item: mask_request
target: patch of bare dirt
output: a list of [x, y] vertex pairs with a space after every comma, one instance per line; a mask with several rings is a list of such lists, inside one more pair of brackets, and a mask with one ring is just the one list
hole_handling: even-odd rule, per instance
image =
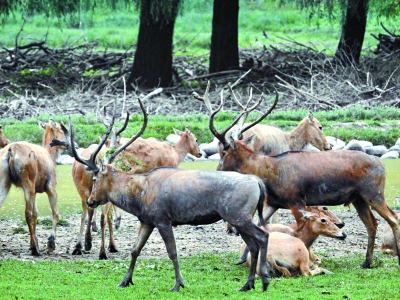
[[[20, 227], [27, 229], [27, 225], [22, 225], [21, 222], [0, 220], [0, 260], [13, 259], [44, 261], [55, 261], [66, 260], [70, 261], [83, 260], [98, 260], [100, 245], [100, 233], [93, 233], [93, 248], [80, 256], [71, 254], [76, 243], [80, 224], [80, 214], [70, 214], [61, 217], [69, 222], [70, 226], [66, 227], [58, 227], [56, 240], [57, 248], [53, 253], [46, 253], [46, 245], [50, 230], [38, 224], [37, 233], [42, 254], [39, 258], [31, 256], [29, 250], [29, 233], [14, 234], [12, 229]], [[226, 234], [226, 224], [222, 221], [210, 225], [192, 226], [183, 225], [174, 228], [178, 254], [179, 257], [186, 257], [201, 252], [237, 252], [239, 257], [239, 247], [242, 240], [240, 236]], [[347, 209], [339, 209], [334, 211], [345, 223], [344, 230], [348, 236], [345, 240], [336, 240], [320, 236], [311, 248], [322, 258], [327, 257], [339, 257], [353, 253], [366, 253], [367, 237], [366, 230], [353, 207]], [[135, 216], [122, 212], [121, 228], [115, 233], [115, 239], [119, 252], [115, 253], [107, 253], [110, 260], [121, 260], [130, 259], [130, 253], [136, 238], [139, 226], [139, 222]], [[142, 251], [140, 257], [145, 258], [155, 257], [160, 258], [168, 258], [165, 246], [157, 230], [155, 230]], [[379, 252], [385, 221], [375, 213], [379, 223], [378, 232], [374, 250]], [[279, 216], [281, 224], [291, 224], [294, 220], [289, 210], [280, 210]]]

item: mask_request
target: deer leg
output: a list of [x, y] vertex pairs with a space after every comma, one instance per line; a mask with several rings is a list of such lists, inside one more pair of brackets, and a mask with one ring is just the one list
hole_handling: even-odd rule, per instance
[[91, 227], [92, 220], [94, 219], [94, 214], [95, 216], [96, 209], [90, 208], [88, 206], [88, 218], [85, 235], [85, 250], [87, 251], [91, 250], [92, 246], [92, 242]]
[[[39, 249], [39, 244], [36, 236], [36, 232], [37, 216], [38, 216], [35, 203], [36, 201], [36, 197], [35, 192], [31, 192], [30, 188], [24, 187], [25, 201], [26, 202], [25, 215], [26, 221], [29, 229], [30, 235], [30, 246], [31, 254], [35, 256], [40, 256]], [[33, 191], [35, 190], [33, 186]]]
[[127, 273], [122, 281], [118, 286], [119, 287], [126, 287], [130, 284], [132, 284], [133, 286], [132, 278], [135, 265], [138, 257], [143, 247], [147, 241], [152, 232], [153, 232], [154, 228], [153, 226], [142, 223], [141, 222], [140, 226], [137, 239], [133, 249], [131, 253], [131, 260], [129, 268]]
[[72, 253], [72, 255], [82, 255], [82, 241], [83, 231], [85, 226], [87, 213], [88, 213], [88, 207], [85, 203], [85, 205], [82, 205], [83, 210], [81, 216], [81, 221], [80, 230], [78, 236], [78, 240]]
[[375, 242], [376, 234], [378, 223], [369, 206], [362, 198], [358, 198], [353, 204], [357, 211], [358, 215], [364, 224], [366, 228], [368, 235], [368, 243], [365, 261], [360, 265], [363, 268], [371, 268], [371, 265], [373, 257], [373, 250]]
[[59, 218], [58, 212], [57, 209], [57, 193], [55, 188], [50, 187], [47, 193], [49, 200], [50, 205], [52, 212], [52, 232], [48, 239], [47, 248], [48, 251], [54, 251], [56, 248], [55, 242], [56, 236], [56, 229]]
[[170, 259], [172, 260], [174, 266], [175, 274], [175, 285], [168, 291], [179, 291], [180, 287], [184, 288], [183, 278], [181, 272], [180, 273], [180, 268], [177, 257], [176, 243], [171, 225], [168, 225], [164, 226], [159, 226], [157, 227], [164, 242]]
[[114, 211], [115, 215], [114, 222], [115, 229], [118, 230], [120, 228], [121, 218], [121, 210], [119, 209], [115, 206], [113, 206]]
[[384, 204], [376, 205], [371, 205], [379, 215], [383, 217], [387, 222], [391, 228], [393, 233], [394, 240], [396, 247], [396, 253], [398, 257], [398, 267], [400, 267], [400, 244], [399, 246], [400, 238], [400, 234], [399, 230], [400, 230], [398, 217], [396, 213], [385, 203]]
[[109, 245], [108, 249], [111, 253], [115, 253], [118, 252], [118, 249], [116, 248], [114, 239], [113, 230], [112, 214], [113, 210], [117, 207], [110, 205], [110, 208], [107, 215], [107, 221], [109, 228]]
[[254, 288], [254, 284], [255, 276], [257, 265], [258, 258], [260, 255], [260, 261], [259, 270], [261, 277], [263, 285], [263, 291], [265, 291], [269, 284], [270, 276], [267, 270], [267, 253], [268, 239], [269, 233], [256, 226], [251, 220], [247, 226], [235, 226], [246, 243], [247, 244], [251, 254], [251, 262], [249, 274], [247, 282], [245, 284], [239, 291], [247, 291]]
[[99, 258], [101, 260], [106, 260], [108, 259], [105, 248], [105, 237], [106, 217], [108, 214], [110, 210], [110, 207], [111, 203], [108, 203], [104, 205], [103, 206], [100, 220], [101, 236], [101, 242]]
[[98, 228], [96, 222], [97, 209], [96, 211], [94, 208], [93, 213], [92, 217], [88, 220], [90, 220], [90, 223], [92, 227], [92, 231], [94, 232], [98, 232]]

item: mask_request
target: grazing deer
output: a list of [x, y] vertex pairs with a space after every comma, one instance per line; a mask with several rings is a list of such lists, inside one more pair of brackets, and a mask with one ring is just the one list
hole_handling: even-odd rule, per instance
[[[174, 167], [160, 167], [143, 174], [128, 174], [119, 170], [109, 163], [122, 151], [128, 147], [142, 132], [131, 138], [129, 142], [118, 148], [114, 153], [107, 155], [101, 163], [96, 165], [96, 157], [111, 131], [113, 120], [109, 129], [96, 150], [87, 161], [72, 148], [76, 160], [85, 165], [94, 173], [92, 192], [87, 202], [89, 207], [93, 208], [110, 202], [124, 210], [138, 217], [140, 224], [138, 237], [131, 254], [132, 258], [128, 272], [118, 287], [125, 287], [132, 283], [133, 272], [138, 257], [147, 240], [156, 227], [165, 243], [169, 257], [173, 262], [175, 273], [175, 284], [170, 291], [178, 291], [184, 285], [178, 261], [175, 240], [172, 227], [184, 224], [196, 225], [213, 223], [223, 219], [233, 224], [246, 242], [252, 255], [252, 263], [247, 281], [240, 291], [246, 291], [254, 287], [255, 274], [259, 253], [261, 254], [260, 271], [264, 290], [268, 289], [269, 275], [266, 269], [266, 253], [268, 234], [252, 222], [253, 213], [257, 210], [262, 224], [262, 207], [266, 196], [264, 186], [261, 180], [255, 176], [239, 174], [234, 172], [200, 171], [178, 169]], [[71, 142], [75, 139], [72, 125], [70, 125]]]
[[[233, 127], [238, 118], [221, 133], [216, 130], [213, 121], [215, 115], [222, 108], [223, 100], [221, 100], [221, 105], [211, 115], [209, 123], [210, 130], [224, 146], [223, 154], [217, 169], [223, 171], [235, 171], [245, 174], [255, 174], [263, 180], [268, 192], [268, 198], [264, 217], [266, 220], [279, 208], [291, 209], [296, 221], [301, 225], [301, 211], [308, 205], [346, 205], [353, 204], [356, 209], [368, 232], [368, 243], [365, 261], [360, 266], [364, 268], [371, 268], [377, 227], [377, 221], [371, 209], [372, 208], [387, 221], [394, 235], [398, 229], [398, 217], [387, 204], [384, 197], [385, 175], [385, 168], [383, 162], [377, 157], [357, 151], [348, 151], [344, 150], [313, 152], [288, 152], [275, 156], [266, 156], [253, 150], [253, 141], [251, 137], [245, 140], [226, 139], [225, 135], [229, 129]], [[398, 263], [400, 267], [400, 251], [399, 242], [395, 235]], [[267, 116], [275, 106], [277, 101], [278, 95], [273, 105], [263, 116]]]
[[47, 248], [49, 252], [55, 250], [56, 228], [58, 222], [57, 201], [57, 194], [56, 187], [57, 181], [55, 165], [47, 150], [40, 146], [25, 142], [15, 142], [9, 144], [0, 150], [0, 206], [3, 204], [7, 196], [12, 184], [23, 189], [26, 204], [25, 213], [25, 217], [30, 233], [30, 250], [32, 255], [36, 256], [40, 256], [38, 240], [36, 236], [36, 227], [38, 214], [36, 207], [36, 193], [47, 193], [52, 212], [52, 232], [48, 239]]
[[3, 148], [9, 144], [10, 142], [4, 134], [2, 129], [2, 125], [0, 125], [0, 149]]

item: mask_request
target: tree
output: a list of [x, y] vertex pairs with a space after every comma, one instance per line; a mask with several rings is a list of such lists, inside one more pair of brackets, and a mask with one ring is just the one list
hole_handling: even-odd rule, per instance
[[134, 85], [147, 88], [160, 87], [167, 87], [172, 86], [172, 56], [173, 34], [175, 22], [178, 12], [181, 0], [140, 0], [140, 24], [137, 43], [137, 47], [134, 59], [132, 70], [127, 82], [128, 86]]
[[239, 66], [238, 39], [238, 24], [239, 0], [214, 0], [213, 10], [212, 31], [210, 53], [210, 63], [209, 72], [212, 73], [230, 69], [230, 68]]
[[[168, 87], [172, 85], [172, 56], [173, 34], [175, 22], [182, 0], [122, 0], [129, 4], [133, 2], [140, 10], [140, 24], [136, 51], [132, 70], [127, 82], [128, 88], [132, 88], [132, 85], [148, 88], [159, 87]], [[9, 15], [22, 8], [25, 12], [30, 14], [39, 13], [44, 13], [48, 16], [53, 15], [60, 17], [86, 10], [93, 9], [97, 5], [103, 4], [107, 5], [113, 9], [116, 7], [116, 0], [99, 1], [93, 0], [51, 0], [47, 1], [33, 0], [27, 0], [23, 3], [18, 0], [0, 1], [0, 17], [4, 20]]]
[[368, 12], [370, 7], [375, 12], [378, 17], [382, 16], [389, 18], [396, 16], [400, 11], [400, 7], [397, 0], [388, 0], [384, 1], [380, 0], [326, 0], [322, 1], [306, 0], [280, 0], [282, 4], [290, 2], [294, 2], [298, 5], [300, 9], [306, 9], [310, 11], [310, 16], [320, 17], [326, 13], [331, 19], [334, 15], [335, 10], [339, 10], [342, 16], [340, 20], [341, 24], [341, 35], [335, 55], [342, 63], [348, 64], [353, 62], [358, 63], [360, 58], [363, 43], [366, 29]]
[[363, 43], [367, 24], [368, 4], [369, 0], [348, 0], [347, 3], [346, 13], [345, 14], [342, 23], [341, 35], [337, 50], [335, 55], [341, 62], [345, 64], [358, 63], [360, 58]]

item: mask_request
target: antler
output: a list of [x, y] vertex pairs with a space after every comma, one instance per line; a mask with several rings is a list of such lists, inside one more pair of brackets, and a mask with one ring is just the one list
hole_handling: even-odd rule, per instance
[[193, 93], [193, 96], [198, 100], [203, 101], [206, 107], [210, 113], [209, 126], [210, 130], [213, 134], [224, 146], [225, 147], [229, 145], [225, 138], [226, 133], [234, 126], [236, 125], [236, 124], [246, 112], [247, 111], [244, 111], [234, 120], [232, 124], [231, 124], [221, 133], [219, 133], [216, 129], [214, 125], [214, 118], [217, 113], [221, 110], [224, 104], [224, 100], [223, 91], [222, 89], [220, 95], [221, 99], [221, 103], [218, 108], [214, 111], [212, 109], [211, 104], [209, 100], [208, 94], [209, 92], [210, 82], [208, 81], [207, 87], [203, 97], [199, 96], [197, 93]]
[[114, 152], [110, 155], [106, 157], [105, 163], [110, 163], [114, 160], [117, 155], [123, 151], [132, 143], [139, 137], [141, 136], [147, 126], [148, 120], [148, 115], [140, 99], [138, 97], [139, 104], [143, 113], [144, 117], [143, 125], [142, 126], [138, 133], [135, 135], [127, 142], [123, 145], [121, 146]]
[[[111, 140], [110, 147], [114, 147], [119, 144], [120, 138], [121, 133], [125, 130], [128, 124], [130, 115], [129, 116], [129, 112], [126, 112], [125, 115], [126, 115], [124, 124], [123, 125], [120, 129], [116, 131], [113, 129], [111, 133]], [[105, 126], [107, 129], [110, 125], [107, 121], [106, 109], [106, 105], [104, 106], [103, 106], [101, 110], [102, 112], [102, 116], [101, 121]]]
[[[255, 121], [244, 127], [240, 130], [238, 136], [239, 136], [244, 132], [254, 126], [260, 122], [269, 115], [276, 106], [278, 102], [279, 96], [279, 95], [276, 89], [275, 88], [275, 93], [276, 95], [275, 100], [273, 104], [267, 112], [265, 113]], [[262, 95], [261, 96], [262, 98]]]
[[[74, 131], [72, 123], [71, 125], [71, 120], [69, 117], [69, 131], [62, 125], [62, 129], [65, 135], [69, 137], [69, 133], [71, 137], [62, 141], [55, 138], [52, 141], [51, 146], [62, 145], [70, 149], [75, 159], [86, 166], [88, 170], [90, 170], [96, 173], [100, 170], [96, 163], [96, 158], [99, 152], [107, 140], [113, 129], [115, 118], [115, 105], [114, 107], [114, 113], [111, 122], [107, 125], [108, 129], [106, 133], [103, 137], [100, 143], [87, 160], [79, 154], [74, 147], [70, 146], [74, 143]], [[116, 156], [124, 150], [135, 140], [143, 133], [147, 125], [148, 121], [148, 115], [140, 99], [138, 99], [141, 109], [144, 115], [144, 121], [142, 127], [138, 133], [130, 139], [127, 143], [120, 147], [113, 153], [105, 157], [105, 163], [110, 163], [114, 160]]]

